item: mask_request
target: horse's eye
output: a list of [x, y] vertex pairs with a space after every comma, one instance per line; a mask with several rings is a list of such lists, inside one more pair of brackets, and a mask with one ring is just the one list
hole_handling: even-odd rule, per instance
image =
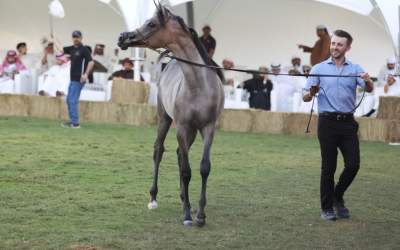
[[152, 22], [151, 21], [148, 25], [148, 27], [153, 28], [157, 26]]

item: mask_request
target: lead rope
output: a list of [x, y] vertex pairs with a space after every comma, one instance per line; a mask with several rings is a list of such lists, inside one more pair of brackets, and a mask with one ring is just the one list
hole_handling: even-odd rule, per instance
[[[207, 65], [194, 62], [177, 57], [169, 54], [171, 52], [167, 50], [163, 52], [155, 49], [154, 50], [161, 55], [160, 56], [159, 59], [164, 56], [190, 65], [207, 68], [214, 69], [233, 71], [245, 73], [256, 74], [273, 75], [307, 77], [331, 77], [346, 78], [353, 77], [357, 78], [361, 76], [357, 75], [342, 75], [320, 74], [298, 74], [292, 75], [287, 73], [283, 73], [275, 74], [268, 72], [263, 72], [255, 70], [247, 70], [234, 68], [228, 69], [222, 67], [211, 65]], [[310, 133], [310, 128], [312, 117], [314, 111], [315, 95], [312, 101], [312, 105], [307, 126], [305, 133]], [[360, 101], [350, 113], [355, 112], [361, 104], [365, 96], [365, 88], [364, 88], [362, 97]], [[336, 112], [340, 112], [334, 107], [327, 96], [326, 92], [325, 92], [324, 88], [320, 87], [324, 93], [326, 97], [328, 103]]]
[[[312, 117], [314, 110], [314, 106], [315, 98], [318, 96], [314, 96], [312, 101], [312, 105], [310, 113], [308, 122], [305, 133], [308, 134], [311, 132], [310, 129], [310, 128]], [[350, 113], [352, 113], [356, 111], [360, 106], [363, 101], [366, 91], [364, 87], [362, 96], [359, 102], [355, 107]], [[329, 99], [323, 87], [320, 87], [320, 88], [324, 93], [325, 96], [328, 103], [331, 107], [331, 108], [335, 110], [335, 111], [340, 113], [332, 104]]]

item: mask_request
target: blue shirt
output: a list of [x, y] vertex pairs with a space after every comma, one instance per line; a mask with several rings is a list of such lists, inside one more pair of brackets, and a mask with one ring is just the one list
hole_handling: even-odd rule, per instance
[[[307, 79], [307, 83], [305, 89], [309, 91], [312, 86], [318, 85], [324, 89], [320, 89], [318, 96], [318, 109], [319, 113], [328, 112], [335, 112], [348, 113], [352, 112], [355, 107], [357, 85], [365, 89], [365, 82], [359, 77], [322, 77], [312, 76]], [[346, 59], [343, 65], [338, 68], [331, 58], [329, 59], [318, 64], [313, 67], [310, 73], [311, 74], [340, 75], [361, 75], [365, 71], [357, 64], [353, 64], [350, 60]]]

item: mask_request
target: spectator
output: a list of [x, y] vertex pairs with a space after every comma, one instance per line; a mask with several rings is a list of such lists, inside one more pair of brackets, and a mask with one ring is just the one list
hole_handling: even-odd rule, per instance
[[320, 26], [317, 26], [317, 35], [319, 39], [312, 48], [305, 45], [298, 45], [299, 49], [303, 49], [303, 52], [306, 52], [311, 53], [311, 59], [310, 61], [312, 66], [324, 61], [330, 57], [330, 46], [331, 40], [326, 26], [322, 25], [318, 25]]
[[381, 69], [378, 76], [378, 86], [376, 87], [383, 87], [387, 84], [388, 78], [388, 76], [397, 74], [396, 73], [396, 58], [394, 57], [392, 57], [387, 59], [386, 64]]
[[62, 53], [56, 54], [56, 65], [52, 66], [48, 71], [44, 73], [44, 79], [42, 87], [39, 91], [39, 95], [46, 96], [55, 96], [60, 97], [66, 95], [68, 92], [68, 86], [70, 79], [70, 64], [68, 58]]
[[14, 83], [15, 75], [20, 73], [26, 70], [26, 68], [17, 55], [17, 52], [13, 50], [9, 50], [7, 53], [6, 57], [3, 62], [0, 66], [0, 93], [13, 93], [14, 91]]
[[281, 71], [281, 64], [273, 63], [271, 67], [273, 75], [270, 77], [274, 87], [273, 96], [274, 94], [274, 101], [273, 103], [275, 106], [272, 111], [285, 112], [293, 112], [293, 96], [295, 92], [297, 87], [297, 82], [293, 83], [291, 77], [280, 75]]
[[[123, 69], [115, 72], [110, 76], [109, 80], [112, 80], [120, 78], [125, 79], [129, 79], [133, 80], [134, 78], [133, 62], [128, 58], [126, 58], [122, 61]], [[145, 81], [144, 80], [141, 76], [141, 81]]]
[[17, 55], [17, 52], [14, 50], [9, 50], [7, 53], [5, 60], [3, 62], [0, 67], [0, 76], [10, 77], [8, 78], [14, 79], [15, 75], [27, 69]]
[[296, 71], [297, 73], [295, 74], [303, 74], [303, 71], [301, 62], [301, 58], [298, 56], [293, 56], [291, 60], [291, 65], [286, 67], [285, 67], [284, 71], [288, 72], [292, 70]]
[[106, 73], [112, 70], [111, 67], [111, 61], [107, 56], [106, 57], [104, 52], [105, 48], [105, 45], [103, 44], [96, 44], [95, 47], [93, 54], [93, 58], [95, 65], [93, 71], [94, 72], [99, 72]]
[[399, 77], [396, 77], [392, 75], [390, 75], [387, 77], [387, 81], [385, 85], [384, 86], [384, 91], [385, 95], [392, 96], [400, 96], [400, 88]]
[[[268, 112], [271, 108], [271, 92], [273, 88], [273, 83], [268, 79], [267, 74], [254, 74], [252, 79], [250, 79], [242, 83], [241, 87], [246, 90], [250, 93], [249, 104], [250, 108], [268, 110]], [[264, 67], [259, 67], [259, 71], [263, 73], [268, 73], [268, 68]]]
[[90, 49], [82, 44], [82, 33], [79, 31], [75, 31], [72, 33], [73, 45], [74, 46], [64, 47], [64, 53], [69, 55], [71, 60], [70, 75], [70, 82], [68, 90], [67, 101], [69, 115], [70, 121], [63, 124], [63, 127], [70, 128], [80, 128], [79, 111], [79, 100], [82, 88], [89, 78], [89, 75], [93, 68], [94, 64], [92, 59]]
[[42, 73], [48, 70], [53, 66], [56, 64], [56, 55], [54, 47], [54, 43], [45, 39], [43, 41], [44, 49], [43, 53], [41, 57], [40, 64], [40, 72]]
[[21, 42], [17, 44], [16, 48], [18, 52], [18, 56], [24, 65], [27, 69], [32, 69], [36, 66], [35, 65], [37, 58], [34, 56], [30, 54], [28, 54], [28, 50], [27, 45], [25, 42]]
[[207, 52], [211, 59], [212, 58], [213, 58], [215, 52], [216, 46], [216, 42], [215, 38], [211, 35], [211, 28], [209, 25], [205, 25], [202, 30], [203, 30], [203, 34], [200, 38], [200, 40], [202, 43]]
[[238, 73], [230, 70], [228, 70], [234, 68], [235, 66], [233, 61], [229, 59], [224, 59], [222, 63], [224, 70], [225, 81], [223, 84], [225, 96], [226, 99], [234, 99], [235, 97], [235, 90], [240, 84], [240, 75], [236, 74]]

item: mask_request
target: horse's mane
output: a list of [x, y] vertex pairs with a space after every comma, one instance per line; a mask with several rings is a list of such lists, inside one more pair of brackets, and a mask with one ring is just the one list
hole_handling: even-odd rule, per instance
[[[210, 58], [204, 46], [201, 42], [199, 37], [196, 31], [192, 28], [188, 28], [184, 21], [180, 16], [176, 16], [171, 13], [171, 14], [175, 20], [179, 23], [181, 27], [185, 32], [189, 33], [195, 46], [206, 65], [219, 67], [219, 66], [215, 61]], [[224, 82], [225, 80], [222, 70], [218, 69], [213, 69], [217, 74], [221, 81]], [[164, 55], [162, 54], [161, 54], [160, 58]]]

